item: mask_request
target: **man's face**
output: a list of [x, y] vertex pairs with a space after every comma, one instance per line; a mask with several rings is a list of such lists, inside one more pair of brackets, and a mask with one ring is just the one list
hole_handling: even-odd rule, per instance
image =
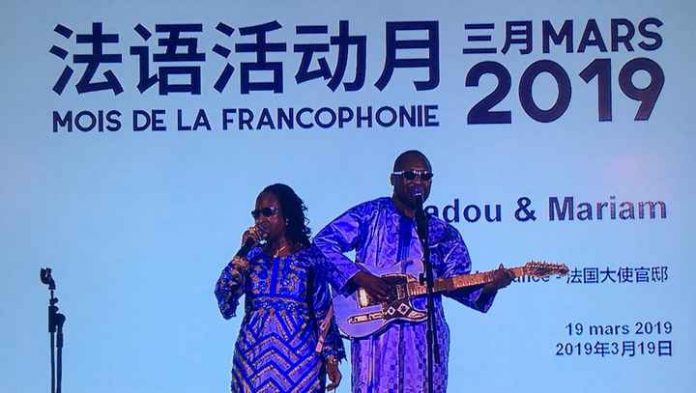
[[415, 196], [420, 189], [424, 202], [428, 198], [432, 182], [432, 174], [430, 164], [422, 157], [418, 155], [411, 155], [404, 158], [393, 171], [400, 174], [392, 174], [390, 179], [393, 187], [394, 196], [400, 201], [411, 208], [415, 208], [417, 204]]

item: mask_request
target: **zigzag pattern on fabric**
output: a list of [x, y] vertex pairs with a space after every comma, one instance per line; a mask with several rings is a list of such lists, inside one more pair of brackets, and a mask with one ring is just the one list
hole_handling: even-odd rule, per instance
[[320, 391], [322, 385], [318, 378], [321, 365], [318, 357], [313, 354], [313, 345], [315, 340], [307, 326], [308, 319], [293, 318], [293, 314], [280, 310], [268, 309], [270, 310], [258, 310], [249, 322], [250, 327], [257, 324], [258, 329], [248, 329], [244, 335], [240, 337], [236, 349], [241, 356], [235, 356], [233, 378], [238, 391], [267, 392], [305, 392]]

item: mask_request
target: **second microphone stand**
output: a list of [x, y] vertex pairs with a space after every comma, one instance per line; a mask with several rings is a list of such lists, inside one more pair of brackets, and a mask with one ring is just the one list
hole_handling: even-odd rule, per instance
[[49, 286], [50, 296], [48, 310], [48, 330], [50, 335], [51, 376], [51, 393], [61, 393], [62, 383], [62, 353], [64, 337], [63, 336], [63, 325], [66, 319], [65, 315], [59, 313], [58, 302], [58, 298], [53, 295], [56, 288], [56, 284], [52, 277], [50, 268], [45, 268], [40, 271], [41, 282]]

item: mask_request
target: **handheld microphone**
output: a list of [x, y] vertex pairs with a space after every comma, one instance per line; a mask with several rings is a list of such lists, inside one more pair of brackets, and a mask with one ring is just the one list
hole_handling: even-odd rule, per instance
[[237, 257], [243, 257], [255, 246], [257, 242], [251, 237], [248, 237], [242, 246], [235, 255]]
[[242, 246], [235, 255], [237, 257], [245, 257], [248, 252], [258, 243], [262, 241], [266, 236], [266, 229], [261, 225], [254, 225], [250, 230], [260, 231], [260, 239], [256, 240], [252, 235], [247, 238]]

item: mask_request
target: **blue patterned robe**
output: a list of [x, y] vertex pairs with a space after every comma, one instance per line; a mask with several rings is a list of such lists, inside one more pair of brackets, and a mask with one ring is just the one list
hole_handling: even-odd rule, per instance
[[[391, 198], [380, 198], [356, 206], [338, 217], [317, 234], [314, 241], [333, 267], [330, 271], [330, 282], [340, 293], [353, 290], [347, 282], [361, 269], [413, 274], [416, 278], [422, 271], [422, 247], [417, 234], [414, 220], [403, 215], [397, 210]], [[426, 322], [397, 321], [388, 325], [386, 329], [369, 337], [351, 340], [352, 386], [354, 393], [390, 392], [425, 392], [427, 379]], [[460, 235], [456, 229], [436, 217], [430, 217], [428, 222], [431, 257], [435, 279], [470, 273], [471, 263], [468, 251]], [[449, 343], [449, 329], [444, 317], [441, 295], [434, 295], [436, 329], [438, 336], [440, 363], [436, 365], [434, 376], [434, 392], [446, 392]], [[479, 311], [486, 312], [492, 303], [494, 295], [486, 299], [479, 299], [481, 291], [479, 287], [451, 292], [446, 295]], [[356, 264], [347, 258], [343, 253], [355, 250]], [[425, 300], [422, 296], [413, 303], [419, 308], [425, 309]]]
[[220, 311], [225, 319], [234, 317], [241, 295], [245, 294], [245, 312], [234, 353], [231, 388], [232, 392], [324, 392], [325, 380], [324, 358], [333, 354], [338, 360], [345, 358], [344, 348], [332, 317], [321, 353], [315, 352], [321, 325], [330, 309], [331, 302], [326, 282], [320, 274], [325, 263], [323, 256], [314, 247], [306, 248], [288, 256], [271, 258], [257, 246], [246, 256], [250, 264], [242, 285], [238, 276], [233, 275], [231, 263], [224, 268], [217, 282], [215, 291]]

